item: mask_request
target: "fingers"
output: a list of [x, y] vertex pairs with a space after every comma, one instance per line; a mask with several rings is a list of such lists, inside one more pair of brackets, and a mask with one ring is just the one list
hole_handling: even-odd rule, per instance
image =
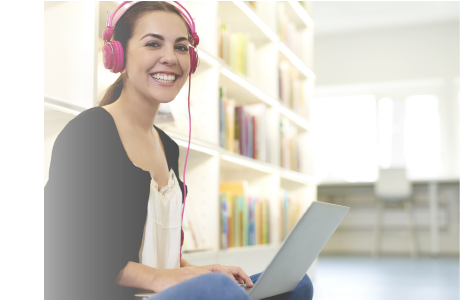
[[230, 266], [223, 266], [226, 268], [238, 279], [238, 277], [244, 281], [248, 287], [252, 287], [253, 285], [253, 284], [250, 278], [240, 267]]
[[214, 264], [210, 265], [200, 266], [199, 268], [208, 270], [210, 272], [215, 272], [224, 274], [228, 276], [232, 279], [237, 283], [239, 283], [238, 282], [233, 275], [229, 270], [220, 264]]
[[237, 283], [242, 283], [238, 281], [237, 278], [235, 278], [233, 273], [228, 270], [225, 266], [218, 264], [214, 265], [216, 266], [217, 270], [219, 270], [218, 272], [228, 275], [231, 278]]

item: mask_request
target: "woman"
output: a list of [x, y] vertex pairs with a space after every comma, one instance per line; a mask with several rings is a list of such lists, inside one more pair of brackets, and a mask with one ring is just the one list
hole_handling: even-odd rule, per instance
[[[98, 106], [85, 111], [69, 122], [57, 138], [53, 148], [49, 179], [45, 189], [45, 299], [132, 299], [138, 289], [158, 292], [150, 299], [250, 299], [236, 283], [244, 283], [251, 287], [260, 274], [249, 277], [240, 267], [216, 265], [194, 266], [179, 255], [184, 238], [180, 228], [184, 189], [178, 173], [179, 146], [161, 130], [153, 124], [160, 105], [172, 101], [185, 83], [190, 71], [189, 43], [193, 42], [187, 23], [177, 9], [168, 3], [147, 1], [136, 3], [124, 13], [116, 23], [113, 39], [120, 42], [124, 51], [124, 65], [116, 82], [109, 88]], [[289, 299], [312, 294], [311, 282], [307, 275], [293, 292], [281, 295]]]

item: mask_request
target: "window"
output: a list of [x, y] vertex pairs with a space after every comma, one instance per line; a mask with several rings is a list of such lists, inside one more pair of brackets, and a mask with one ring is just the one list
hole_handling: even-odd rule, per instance
[[393, 128], [393, 100], [389, 98], [383, 98], [379, 100], [378, 109], [378, 129], [379, 133], [378, 137], [379, 159], [379, 164], [380, 168], [388, 168], [391, 166], [392, 158], [392, 150]]
[[358, 96], [325, 98], [317, 98], [312, 100], [311, 111], [311, 119], [315, 149], [315, 176], [321, 181], [371, 182], [376, 180], [378, 175], [377, 142], [377, 129], [376, 98], [372, 95], [362, 95]]

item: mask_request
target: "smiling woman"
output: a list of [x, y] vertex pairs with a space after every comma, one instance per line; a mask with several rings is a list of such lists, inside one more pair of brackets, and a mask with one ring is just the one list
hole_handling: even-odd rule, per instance
[[155, 299], [213, 299], [217, 290], [225, 293], [224, 299], [250, 299], [236, 283], [245, 281], [248, 286], [253, 286], [249, 277], [240, 267], [216, 265], [194, 266], [180, 256], [184, 238], [181, 218], [188, 189], [180, 179], [178, 169], [179, 148], [176, 142], [154, 124], [160, 104], [173, 101], [196, 68], [198, 58], [194, 48], [199, 42], [191, 16], [179, 3], [172, 4], [156, 1], [140, 1], [133, 4], [115, 19], [112, 13], [104, 32], [104, 67], [121, 76], [108, 89], [98, 106], [85, 110], [69, 122], [57, 137], [53, 148], [48, 181], [45, 187], [45, 298], [50, 300], [63, 299], [132, 299], [137, 289], [156, 292]]

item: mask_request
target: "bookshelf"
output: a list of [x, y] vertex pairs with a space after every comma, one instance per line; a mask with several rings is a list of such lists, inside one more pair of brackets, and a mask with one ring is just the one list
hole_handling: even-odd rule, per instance
[[[191, 188], [186, 204], [186, 211], [193, 215], [195, 229], [199, 234], [200, 251], [184, 251], [183, 256], [192, 263], [199, 264], [217, 263], [241, 266], [248, 274], [262, 271], [273, 257], [282, 242], [279, 223], [281, 218], [280, 193], [283, 189], [298, 200], [300, 214], [316, 199], [317, 184], [313, 172], [313, 157], [309, 116], [309, 102], [313, 93], [315, 76], [311, 69], [312, 64], [313, 22], [310, 17], [311, 3], [293, 1], [281, 2], [256, 2], [255, 7], [249, 2], [238, 1], [206, 2], [191, 1], [182, 3], [194, 17], [200, 37], [199, 54], [201, 63], [192, 78], [191, 102], [192, 135], [185, 183]], [[52, 147], [55, 139], [64, 126], [80, 112], [96, 105], [105, 89], [117, 79], [119, 74], [113, 74], [103, 68], [101, 52], [101, 37], [107, 18], [107, 10], [113, 11], [120, 4], [116, 0], [91, 3], [75, 2], [45, 3], [45, 94], [44, 98], [45, 130], [45, 184], [47, 180]], [[219, 186], [221, 182], [246, 180], [249, 192], [267, 200], [270, 206], [268, 221], [270, 226], [269, 244], [247, 246], [222, 249], [221, 224], [221, 207]], [[220, 145], [219, 115], [220, 87], [225, 87], [227, 99], [233, 99], [238, 107], [262, 102], [266, 107], [268, 158], [264, 161], [230, 151]], [[221, 24], [229, 24], [232, 33], [248, 34], [253, 47], [252, 73], [244, 74], [233, 68], [220, 56], [218, 39]], [[169, 104], [175, 123], [157, 125], [176, 141], [180, 149], [179, 170], [182, 175], [188, 141], [187, 82], [182, 92]], [[286, 79], [290, 86], [297, 86], [302, 92], [294, 106], [293, 97], [288, 101], [282, 101], [278, 77], [281, 63], [295, 76]], [[290, 159], [292, 153], [284, 150], [290, 134], [294, 136], [299, 149], [295, 155], [301, 163], [297, 170], [282, 162]], [[86, 64], [66, 62], [68, 55], [78, 51], [83, 51]], [[80, 34], [70, 37], [59, 33], [75, 30], [75, 24], [84, 25], [88, 34]], [[303, 40], [305, 44], [295, 46], [284, 38], [286, 34]], [[69, 67], [84, 75], [76, 80], [74, 74], [70, 76]], [[74, 23], [61, 21], [67, 15], [75, 15]], [[314, 277], [316, 261], [307, 273]], [[66, 44], [65, 52], [54, 46]], [[280, 22], [288, 31], [280, 32]], [[287, 131], [282, 134], [280, 122]], [[64, 24], [58, 30], [55, 24]], [[54, 74], [69, 74], [59, 77]]]

